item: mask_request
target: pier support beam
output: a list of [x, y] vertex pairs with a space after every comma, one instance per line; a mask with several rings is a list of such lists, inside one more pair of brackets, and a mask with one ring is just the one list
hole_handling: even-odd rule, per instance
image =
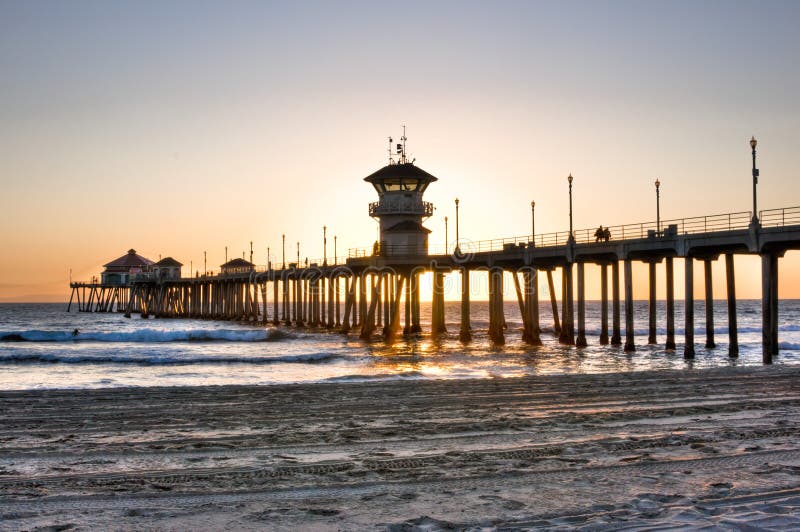
[[625, 311], [626, 333], [626, 339], [624, 349], [625, 352], [631, 352], [635, 351], [635, 347], [634, 338], [635, 334], [634, 327], [634, 312], [632, 286], [632, 264], [631, 259], [624, 259], [625, 279]]
[[649, 272], [649, 311], [648, 344], [652, 345], [657, 343], [656, 330], [657, 317], [656, 314], [656, 263], [652, 261], [648, 262]]
[[433, 271], [433, 287], [432, 310], [432, 334], [441, 334], [446, 332], [444, 301], [444, 272], [436, 270]]
[[363, 273], [358, 276], [358, 310], [357, 317], [358, 315], [357, 324], [363, 327], [366, 322], [367, 308], [367, 273]]
[[621, 345], [620, 309], [620, 293], [619, 270], [619, 261], [615, 259], [612, 263], [612, 330], [611, 345]]
[[274, 326], [278, 326], [280, 322], [279, 317], [279, 291], [278, 280], [276, 276], [273, 276], [273, 282], [272, 280], [273, 288], [273, 318], [272, 322]]
[[584, 266], [584, 262], [577, 262], [577, 269], [578, 313], [578, 330], [577, 337], [575, 342], [577, 347], [583, 347], [587, 346], [585, 331], [585, 289]]
[[778, 255], [772, 252], [768, 252], [761, 255], [762, 261], [762, 361], [766, 364], [772, 364], [773, 356], [778, 353]]
[[327, 328], [331, 329], [336, 326], [336, 322], [334, 314], [335, 296], [335, 278], [331, 275], [327, 277], [327, 317], [326, 324]]
[[684, 359], [693, 359], [695, 355], [694, 342], [694, 296], [693, 273], [693, 258], [688, 256], [685, 259], [685, 307], [684, 311], [685, 317], [685, 336]]
[[526, 312], [528, 313], [528, 319], [530, 331], [529, 343], [532, 345], [542, 345], [540, 334], [539, 305], [538, 288], [538, 272], [534, 267], [524, 272]]
[[725, 255], [726, 271], [727, 304], [729, 339], [729, 358], [737, 358], [739, 353], [738, 344], [738, 332], [735, 285], [734, 256], [731, 252]]
[[710, 349], [716, 347], [714, 335], [714, 311], [713, 288], [712, 265], [712, 259], [707, 259], [703, 260], [704, 267], [705, 301], [706, 333], [706, 343], [705, 347]]
[[600, 265], [601, 281], [601, 329], [599, 341], [600, 345], [607, 345], [609, 342], [608, 327], [608, 274], [607, 270], [608, 268], [607, 264], [604, 263]]
[[411, 281], [412, 277], [410, 273], [407, 277], [405, 287], [405, 323], [403, 331], [403, 335], [409, 335], [411, 332], [411, 287], [412, 283]]
[[340, 308], [341, 304], [340, 285], [340, 276], [337, 274], [333, 280], [334, 287], [335, 323], [336, 328], [341, 326], [341, 312]]
[[569, 345], [575, 345], [574, 326], [574, 311], [573, 292], [572, 269], [572, 264], [569, 263], [562, 267], [562, 322], [560, 342]]
[[420, 305], [419, 272], [414, 272], [411, 274], [412, 286], [411, 294], [412, 298], [411, 300], [412, 314], [412, 320], [411, 333], [422, 333], [420, 317]]
[[461, 268], [461, 305], [460, 324], [459, 339], [463, 342], [467, 342], [471, 340], [470, 313], [470, 287], [469, 270], [466, 268]]
[[561, 326], [559, 318], [559, 315], [553, 279], [552, 270], [547, 270], [546, 274], [547, 276], [548, 286], [553, 317], [554, 322], [553, 331], [556, 338], [560, 338]]
[[675, 331], [674, 320], [675, 316], [674, 293], [674, 284], [673, 261], [673, 257], [666, 257], [666, 295], [667, 299], [666, 303], [667, 321], [667, 336], [665, 346], [666, 350], [676, 350], [675, 337], [674, 339]]
[[286, 325], [290, 325], [290, 320], [288, 312], [289, 304], [288, 305], [289, 295], [289, 286], [288, 277], [285, 271], [281, 275], [282, 295], [282, 319]]
[[503, 299], [503, 270], [499, 268], [493, 268], [489, 270], [489, 299], [490, 297], [489, 335], [492, 342], [498, 345], [505, 344], [504, 332], [503, 328], [504, 324]]
[[344, 314], [340, 330], [343, 334], [347, 334], [349, 332], [351, 325], [351, 314], [355, 308], [355, 276], [351, 277], [345, 277], [345, 305]]

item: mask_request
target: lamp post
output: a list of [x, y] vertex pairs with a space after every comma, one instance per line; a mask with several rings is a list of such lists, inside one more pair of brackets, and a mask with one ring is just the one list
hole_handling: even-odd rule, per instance
[[327, 227], [323, 225], [323, 232], [324, 238], [323, 236], [324, 243], [323, 264], [323, 266], [327, 266]]
[[759, 171], [756, 167], [756, 151], [757, 141], [753, 136], [750, 141], [750, 145], [752, 150], [752, 167], [753, 189], [753, 212], [752, 225], [758, 225], [759, 221], [757, 213], [757, 187]]
[[254, 242], [250, 241], [250, 262], [252, 265], [253, 261], [253, 243]]
[[268, 245], [267, 252], [267, 270], [270, 271], [271, 271], [270, 251], [270, 248]]
[[448, 217], [446, 216], [444, 217], [445, 225], [445, 255], [448, 254], [449, 243], [448, 232]]
[[459, 232], [459, 204], [460, 202], [458, 198], [455, 199], [456, 217], [456, 244], [454, 252], [456, 254], [460, 254], [460, 249], [459, 245], [460, 241]]
[[532, 242], [535, 246], [535, 201], [531, 201], [531, 210], [532, 232]]
[[282, 234], [282, 261], [283, 265], [282, 269], [286, 270], [285, 253], [285, 234]]
[[569, 237], [567, 241], [574, 242], [573, 225], [573, 220], [572, 197], [572, 183], [574, 179], [570, 172], [568, 177], [569, 189]]
[[338, 263], [337, 243], [338, 236], [336, 235], [334, 235], [334, 265]]
[[301, 265], [300, 262], [300, 245], [299, 241], [296, 242], [297, 258], [297, 265], [298, 269]]
[[207, 253], [208, 252], [204, 251], [204, 276], [207, 275]]
[[657, 178], [655, 182], [657, 201], [657, 232], [658, 236], [661, 236], [660, 215], [660, 182]]
[[229, 247], [225, 246], [225, 263], [229, 262], [228, 261], [228, 248]]

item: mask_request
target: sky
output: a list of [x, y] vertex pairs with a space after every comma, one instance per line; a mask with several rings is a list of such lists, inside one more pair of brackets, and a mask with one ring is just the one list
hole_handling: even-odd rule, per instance
[[[338, 254], [373, 243], [377, 229], [366, 208], [377, 195], [362, 179], [387, 163], [387, 136], [399, 137], [406, 124], [409, 150], [417, 165], [440, 178], [425, 193], [438, 209], [428, 221], [432, 245], [444, 244], [444, 216], [455, 219], [454, 198], [460, 198], [460, 237], [475, 241], [530, 233], [530, 200], [536, 200], [536, 233], [568, 229], [567, 174], [574, 175], [574, 225], [579, 228], [653, 221], [656, 216], [654, 179], [660, 179], [662, 220], [751, 210], [750, 138], [759, 139], [759, 210], [800, 205], [800, 181], [795, 173], [800, 152], [800, 3], [789, 1], [396, 2], [0, 1], [0, 301], [65, 301], [69, 279], [87, 280], [131, 247], [153, 260], [169, 255], [198, 271], [207, 252], [209, 269], [218, 269], [226, 254], [238, 257], [254, 243], [256, 264], [280, 259], [281, 235], [286, 234], [288, 256], [319, 257], [323, 255], [323, 225], [328, 227], [330, 254], [336, 234]], [[742, 298], [760, 298], [760, 260], [737, 256], [737, 293]], [[800, 256], [790, 251], [780, 262], [779, 294], [783, 298], [800, 298]], [[647, 297], [646, 269], [634, 268], [635, 297]], [[589, 268], [588, 297], [597, 297], [596, 273]], [[677, 261], [676, 295], [682, 295], [682, 265]]]

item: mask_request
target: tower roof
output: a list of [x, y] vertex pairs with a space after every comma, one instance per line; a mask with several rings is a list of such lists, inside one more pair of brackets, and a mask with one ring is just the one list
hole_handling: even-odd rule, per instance
[[398, 164], [391, 164], [384, 167], [363, 179], [366, 181], [374, 184], [389, 180], [408, 179], [412, 179], [427, 183], [433, 182], [439, 179], [411, 163], [400, 163]]
[[105, 268], [110, 269], [117, 269], [140, 268], [149, 266], [153, 264], [153, 261], [136, 254], [135, 249], [130, 249], [127, 254], [120, 257], [104, 265]]

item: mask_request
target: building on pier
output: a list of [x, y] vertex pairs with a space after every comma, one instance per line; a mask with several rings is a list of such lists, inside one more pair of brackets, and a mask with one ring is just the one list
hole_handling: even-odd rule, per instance
[[129, 249], [126, 254], [104, 265], [104, 270], [101, 274], [101, 283], [105, 285], [127, 285], [137, 277], [150, 272], [154, 262], [136, 253], [135, 249]]
[[433, 203], [423, 201], [423, 195], [429, 184], [437, 180], [437, 178], [408, 161], [405, 154], [405, 143], [397, 145], [398, 163], [391, 159], [388, 165], [363, 179], [372, 184], [379, 196], [379, 200], [370, 204], [369, 215], [379, 221], [379, 245], [375, 247], [373, 254], [383, 256], [428, 255], [428, 235], [431, 231], [423, 226], [423, 220], [433, 215]]
[[181, 278], [181, 271], [182, 263], [171, 257], [166, 257], [153, 264], [151, 268], [153, 276], [156, 280], [175, 280]]
[[235, 258], [221, 265], [220, 270], [222, 275], [241, 274], [247, 274], [256, 270], [254, 264], [244, 259], [239, 258]]

